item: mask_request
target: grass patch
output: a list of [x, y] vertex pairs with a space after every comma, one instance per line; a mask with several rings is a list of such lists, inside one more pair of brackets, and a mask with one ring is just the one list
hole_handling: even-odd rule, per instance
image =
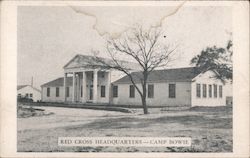
[[27, 106], [19, 105], [17, 107], [17, 118], [25, 118], [29, 117], [42, 116], [50, 115], [54, 114], [52, 112], [48, 113], [43, 109], [35, 108]]
[[[18, 130], [18, 151], [27, 152], [27, 151], [46, 152], [232, 152], [233, 143], [232, 136], [232, 108], [223, 107], [216, 110], [216, 108], [199, 107], [188, 110], [176, 112], [170, 111], [161, 112], [160, 114], [138, 115], [134, 114], [112, 115], [104, 113], [103, 116], [95, 117], [91, 117], [90, 122], [88, 116], [85, 117], [84, 110], [79, 124], [70, 124], [74, 116], [72, 116], [70, 120], [65, 113], [56, 113], [50, 117], [42, 117], [47, 119], [48, 124], [53, 123], [53, 119], [58, 118], [68, 124], [67, 126], [44, 129], [43, 128], [38, 130], [34, 129]], [[145, 147], [66, 147], [61, 147], [57, 145], [58, 137], [106, 137], [104, 136], [121, 137], [191, 137], [192, 141], [192, 145], [189, 147], [157, 147], [153, 148]], [[33, 125], [39, 124], [39, 119], [35, 120], [30, 120]], [[19, 123], [22, 123], [23, 119], [18, 119]]]

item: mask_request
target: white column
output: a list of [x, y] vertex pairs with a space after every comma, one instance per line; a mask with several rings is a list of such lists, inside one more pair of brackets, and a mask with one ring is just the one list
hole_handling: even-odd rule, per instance
[[80, 78], [80, 74], [78, 72], [78, 84], [77, 82], [78, 86], [78, 96], [77, 94], [78, 98], [78, 101], [80, 101], [81, 95], [81, 89]]
[[67, 82], [66, 83], [67, 79], [67, 73], [64, 73], [64, 100], [66, 103], [67, 99], [67, 94], [66, 96], [67, 90], [67, 84], [66, 86]]
[[106, 87], [107, 91], [106, 89], [106, 95], [108, 99], [109, 104], [110, 103], [112, 94], [110, 93], [111, 91], [111, 86], [110, 75], [110, 71], [108, 71], [107, 73], [106, 71], [107, 79]]
[[87, 94], [86, 87], [86, 74], [84, 70], [82, 73], [83, 78], [82, 79], [82, 102], [85, 103], [86, 101]]
[[72, 89], [72, 102], [75, 102], [75, 88], [76, 90], [75, 85], [75, 77], [76, 73], [74, 72], [73, 71], [73, 76]]
[[93, 102], [96, 103], [97, 101], [97, 95], [98, 93], [97, 92], [98, 88], [97, 90], [98, 78], [98, 72], [99, 71], [95, 70], [92, 72], [94, 73], [93, 78]]
[[80, 101], [79, 100], [80, 95], [79, 97], [80, 91], [80, 78], [78, 73], [76, 76], [76, 99], [75, 97], [76, 101]]

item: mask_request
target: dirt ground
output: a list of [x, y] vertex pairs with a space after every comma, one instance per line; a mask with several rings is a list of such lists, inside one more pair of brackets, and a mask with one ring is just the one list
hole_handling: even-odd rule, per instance
[[[161, 111], [161, 109], [148, 109], [152, 113], [148, 115], [142, 115], [142, 110], [135, 110], [135, 113], [126, 113], [95, 110], [69, 108], [49, 107], [38, 107], [49, 113], [54, 113], [51, 115], [36, 116], [23, 118], [17, 118], [18, 126], [18, 137], [17, 148], [19, 152], [83, 152], [232, 152], [232, 147], [233, 143], [232, 136], [232, 109], [227, 107], [207, 108], [195, 108], [190, 110], [180, 111]], [[192, 137], [192, 143], [191, 147], [157, 147], [153, 148], [139, 147], [62, 147], [57, 145], [58, 141], [58, 137], [104, 137], [110, 137]]]

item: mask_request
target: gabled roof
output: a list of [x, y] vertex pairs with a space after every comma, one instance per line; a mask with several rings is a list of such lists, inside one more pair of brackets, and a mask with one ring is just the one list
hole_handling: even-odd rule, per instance
[[28, 86], [32, 88], [37, 91], [42, 92], [40, 90], [30, 85], [17, 85], [17, 90], [19, 90]]
[[[64, 77], [59, 77], [61, 78], [58, 78], [52, 81], [46, 83], [40, 86], [43, 87], [59, 87], [64, 86]], [[73, 80], [72, 77], [67, 77], [66, 83], [67, 81], [67, 86], [72, 86], [72, 85]]]
[[[114, 64], [113, 60], [106, 58], [104, 58], [98, 57], [98, 59], [94, 56], [84, 55], [78, 54], [68, 62], [63, 68], [66, 69], [71, 68], [88, 67], [98, 67], [103, 66], [105, 67], [106, 65], [101, 62], [100, 61], [100, 60], [109, 65], [110, 65]], [[129, 68], [134, 69], [138, 68], [138, 65], [136, 63], [125, 61], [120, 60], [118, 62]]]
[[[184, 68], [166, 69], [160, 70], [156, 70], [152, 71], [148, 77], [148, 82], [165, 82], [167, 81], [172, 82], [183, 82], [190, 81], [198, 75], [200, 74], [200, 70], [199, 72], [198, 69], [194, 67], [188, 67]], [[140, 81], [143, 77], [141, 70], [140, 72], [135, 72], [131, 73], [132, 77], [135, 82], [136, 83], [140, 83]], [[113, 82], [113, 84], [120, 84], [127, 83], [131, 83], [130, 78], [130, 77], [126, 75], [122, 78], [117, 80], [118, 81]]]
[[17, 90], [21, 89], [29, 85], [17, 85]]

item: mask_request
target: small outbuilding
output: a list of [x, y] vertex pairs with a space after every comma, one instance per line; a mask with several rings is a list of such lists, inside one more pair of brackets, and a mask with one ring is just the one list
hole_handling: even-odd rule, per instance
[[34, 100], [32, 101], [36, 102], [41, 100], [41, 91], [38, 89], [30, 85], [18, 85], [17, 88], [17, 97], [20, 98], [24, 98]]

